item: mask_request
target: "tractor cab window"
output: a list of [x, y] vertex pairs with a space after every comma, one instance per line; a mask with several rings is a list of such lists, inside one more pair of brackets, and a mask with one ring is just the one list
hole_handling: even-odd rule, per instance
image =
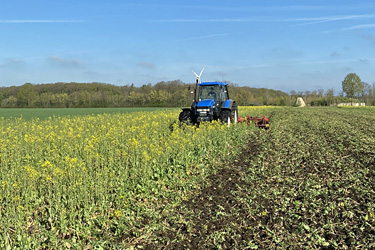
[[205, 86], [200, 86], [199, 91], [199, 101], [203, 100], [204, 99], [213, 99], [216, 101], [218, 101], [220, 98], [220, 89], [218, 85], [209, 85]]
[[222, 100], [224, 101], [229, 99], [228, 90], [226, 85], [224, 85], [222, 86], [223, 90], [223, 95]]

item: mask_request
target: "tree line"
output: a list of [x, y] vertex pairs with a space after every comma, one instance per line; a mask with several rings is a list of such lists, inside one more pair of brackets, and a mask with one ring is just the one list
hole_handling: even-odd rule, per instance
[[[188, 90], [189, 85], [192, 89], [195, 84], [188, 84], [178, 80], [173, 81], [159, 82], [154, 85], [148, 84], [137, 88], [134, 84], [122, 86], [118, 86], [102, 83], [77, 83], [73, 82], [69, 83], [35, 84], [27, 83], [21, 86], [0, 87], [0, 102], [2, 108], [76, 108], [99, 107], [173, 107], [190, 106], [194, 96]], [[289, 95], [285, 92], [269, 89], [262, 89], [246, 87], [240, 87], [230, 83], [229, 92], [230, 98], [237, 101], [239, 105], [289, 105]]]
[[[137, 87], [133, 84], [121, 86], [95, 82], [91, 83], [78, 83], [74, 82], [68, 83], [35, 84], [27, 83], [21, 86], [0, 87], [0, 107], [5, 108], [77, 108], [100, 107], [187, 107], [191, 105], [193, 97], [188, 88], [194, 88], [194, 84], [189, 83], [185, 83], [179, 80], [172, 81], [162, 81], [155, 84], [148, 84]], [[361, 81], [359, 77], [354, 73], [349, 73], [342, 82], [343, 91], [335, 95], [334, 89], [296, 92], [292, 90], [289, 94], [282, 91], [263, 88], [254, 88], [246, 86], [239, 86], [229, 82], [229, 97], [237, 102], [239, 106], [260, 105], [293, 106], [295, 104], [297, 97], [302, 97], [307, 105], [314, 106], [328, 106], [342, 102], [363, 102], [367, 105], [375, 105], [375, 83], [371, 85]]]

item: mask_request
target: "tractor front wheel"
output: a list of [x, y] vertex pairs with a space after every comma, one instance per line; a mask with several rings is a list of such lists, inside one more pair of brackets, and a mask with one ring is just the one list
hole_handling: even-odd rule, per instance
[[180, 123], [184, 123], [188, 125], [192, 124], [191, 123], [191, 111], [187, 110], [184, 110], [180, 113], [179, 118]]

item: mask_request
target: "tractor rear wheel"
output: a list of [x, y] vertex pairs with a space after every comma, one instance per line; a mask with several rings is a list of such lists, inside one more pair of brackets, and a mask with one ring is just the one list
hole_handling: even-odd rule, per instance
[[231, 112], [228, 110], [222, 110], [220, 113], [219, 117], [220, 121], [221, 121], [228, 124], [228, 126], [230, 126], [231, 120]]
[[238, 121], [238, 108], [236, 103], [234, 103], [232, 107], [231, 114], [231, 118], [232, 118], [234, 123], [237, 123]]
[[187, 110], [183, 110], [179, 115], [179, 119], [180, 123], [186, 123], [184, 124], [190, 125], [191, 123], [191, 111]]

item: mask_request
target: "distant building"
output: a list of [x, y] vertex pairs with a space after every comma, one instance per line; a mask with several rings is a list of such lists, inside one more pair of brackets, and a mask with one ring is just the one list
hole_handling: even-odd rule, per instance
[[348, 102], [350, 103], [338, 103], [337, 106], [353, 106], [358, 107], [363, 106], [361, 107], [366, 106], [365, 103], [352, 103]]

